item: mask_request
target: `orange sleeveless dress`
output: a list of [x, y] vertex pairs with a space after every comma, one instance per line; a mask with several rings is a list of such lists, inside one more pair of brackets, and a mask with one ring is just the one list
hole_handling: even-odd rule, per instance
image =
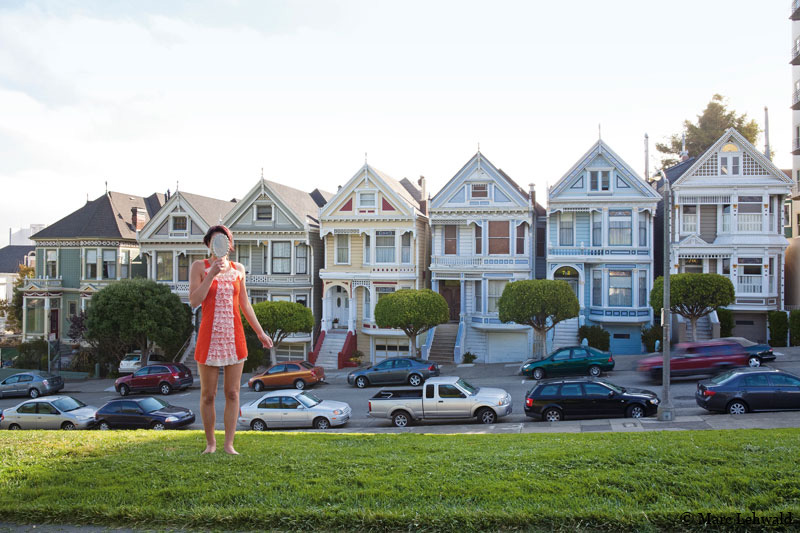
[[[238, 363], [245, 359], [248, 354], [240, 312], [239, 299], [243, 276], [232, 264], [230, 270], [217, 274], [202, 304], [202, 317], [195, 349], [195, 361], [211, 366], [226, 366]], [[204, 262], [206, 276], [211, 267], [207, 258]]]

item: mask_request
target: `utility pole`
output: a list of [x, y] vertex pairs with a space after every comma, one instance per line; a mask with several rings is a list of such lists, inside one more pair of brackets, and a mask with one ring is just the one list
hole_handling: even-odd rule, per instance
[[664, 272], [662, 322], [663, 333], [662, 346], [663, 361], [662, 370], [662, 396], [658, 411], [658, 420], [663, 421], [672, 421], [674, 417], [674, 412], [670, 396], [670, 339], [671, 321], [670, 304], [671, 238], [671, 194], [670, 183], [662, 169], [660, 173], [664, 183], [663, 199], [664, 205], [664, 239], [663, 268]]

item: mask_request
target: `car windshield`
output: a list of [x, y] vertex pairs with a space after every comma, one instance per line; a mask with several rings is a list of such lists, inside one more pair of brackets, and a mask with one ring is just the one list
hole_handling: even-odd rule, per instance
[[475, 387], [466, 381], [462, 379], [458, 379], [457, 383], [461, 388], [467, 391], [470, 395], [474, 395], [477, 393], [478, 389], [479, 388]]
[[748, 347], [756, 345], [756, 343], [745, 338], [741, 337], [729, 337], [721, 340], [729, 340], [737, 343], [744, 347]]
[[148, 413], [156, 411], [168, 406], [168, 404], [157, 398], [150, 397], [144, 399], [139, 402], [139, 406], [143, 409], [143, 411]]
[[314, 365], [307, 361], [304, 361], [300, 363], [304, 368], [309, 369], [314, 369]]
[[59, 399], [52, 402], [52, 404], [62, 412], [67, 412], [75, 410], [87, 405], [79, 400], [69, 397]]
[[720, 373], [710, 379], [711, 382], [717, 385], [725, 382], [731, 378], [735, 371], [729, 370]]
[[602, 386], [603, 385], [607, 387], [617, 393], [622, 393], [626, 391], [626, 389], [624, 388], [608, 382], [602, 382]]
[[296, 397], [304, 406], [308, 408], [313, 407], [317, 405], [323, 401], [312, 393], [307, 391], [300, 394], [296, 396]]
[[127, 362], [133, 361], [137, 361], [141, 358], [140, 357], [139, 355], [129, 355], [122, 360], [125, 361], [129, 361]]

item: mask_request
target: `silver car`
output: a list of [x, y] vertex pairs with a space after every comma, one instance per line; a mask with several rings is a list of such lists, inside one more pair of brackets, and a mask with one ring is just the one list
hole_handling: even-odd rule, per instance
[[31, 398], [37, 398], [42, 395], [56, 393], [64, 388], [64, 382], [61, 376], [38, 371], [29, 371], [11, 375], [0, 382], [0, 398], [4, 397], [19, 396], [28, 396]]
[[310, 427], [317, 429], [324, 429], [345, 424], [349, 419], [352, 411], [348, 403], [328, 400], [322, 400], [310, 391], [288, 389], [268, 392], [256, 400], [241, 406], [240, 412], [239, 423], [257, 431], [262, 431], [269, 428]]
[[26, 401], [14, 407], [5, 409], [0, 417], [0, 429], [18, 430], [23, 429], [62, 429], [66, 430], [79, 429], [87, 429], [93, 427], [96, 421], [95, 416], [97, 409], [69, 396], [55, 396]]

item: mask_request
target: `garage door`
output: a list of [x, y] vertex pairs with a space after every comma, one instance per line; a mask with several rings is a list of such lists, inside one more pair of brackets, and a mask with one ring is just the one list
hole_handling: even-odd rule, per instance
[[504, 332], [500, 333], [490, 333], [487, 338], [488, 346], [488, 362], [494, 363], [499, 362], [518, 362], [523, 361], [531, 357], [531, 351], [528, 345], [528, 335], [524, 332]]
[[409, 352], [409, 342], [407, 338], [375, 338], [375, 355], [374, 360], [376, 363], [390, 357], [408, 356]]
[[733, 317], [734, 323], [733, 332], [733, 336], [743, 337], [757, 343], [762, 343], [766, 342], [766, 315], [758, 313], [740, 313], [734, 312]]
[[634, 328], [618, 328], [606, 327], [610, 335], [609, 344], [610, 350], [614, 355], [629, 354], [638, 354], [642, 353], [641, 338], [641, 330]]
[[298, 360], [302, 361], [306, 359], [306, 343], [294, 344], [288, 344], [282, 343], [276, 350], [276, 357], [277, 361]]

